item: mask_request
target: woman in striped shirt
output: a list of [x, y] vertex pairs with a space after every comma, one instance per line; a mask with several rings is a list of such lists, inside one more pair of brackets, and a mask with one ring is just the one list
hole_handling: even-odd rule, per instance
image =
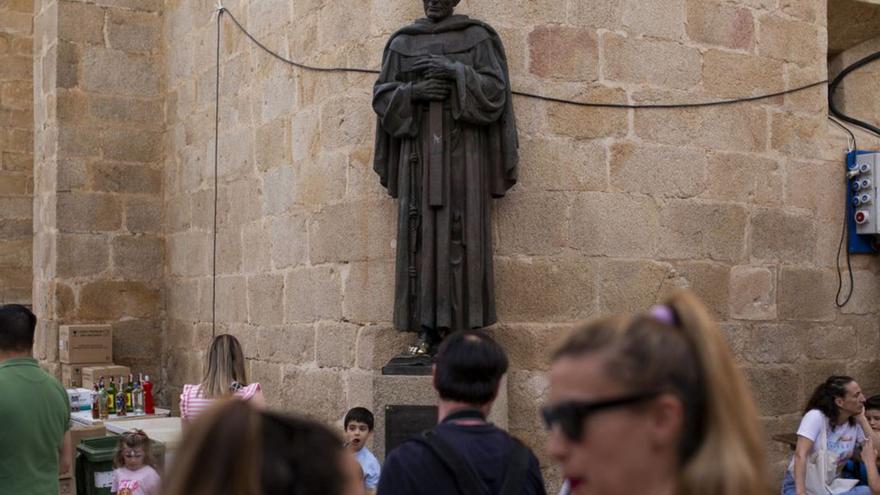
[[262, 408], [266, 405], [259, 383], [248, 384], [245, 368], [245, 360], [241, 345], [233, 335], [223, 334], [215, 337], [212, 342], [205, 365], [205, 374], [201, 383], [184, 385], [180, 400], [181, 417], [184, 424], [188, 423], [210, 407], [215, 400], [222, 397], [233, 396], [250, 402], [258, 408]]

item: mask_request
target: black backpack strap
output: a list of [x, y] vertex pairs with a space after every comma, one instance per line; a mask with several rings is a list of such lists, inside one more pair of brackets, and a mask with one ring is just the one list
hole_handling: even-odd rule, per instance
[[518, 439], [511, 437], [512, 443], [510, 458], [501, 487], [499, 495], [520, 495], [523, 493], [526, 479], [526, 475], [529, 467], [530, 450], [521, 442]]
[[447, 442], [442, 439], [432, 430], [426, 430], [420, 435], [411, 439], [428, 447], [431, 452], [436, 456], [451, 474], [461, 495], [474, 495], [485, 494], [487, 490], [485, 485], [478, 476], [468, 461], [463, 457]]

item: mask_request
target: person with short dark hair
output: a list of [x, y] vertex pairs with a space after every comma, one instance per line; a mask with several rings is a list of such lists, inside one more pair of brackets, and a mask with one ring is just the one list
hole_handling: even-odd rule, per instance
[[433, 385], [439, 397], [438, 416], [440, 423], [433, 429], [405, 442], [388, 454], [381, 474], [378, 495], [455, 494], [469, 495], [488, 494], [546, 495], [538, 461], [528, 448], [503, 430], [486, 421], [498, 393], [501, 381], [508, 368], [508, 358], [502, 347], [484, 332], [477, 330], [455, 332], [446, 338], [437, 353], [433, 371]]
[[374, 425], [374, 417], [371, 411], [363, 407], [355, 407], [348, 411], [344, 419], [344, 433], [347, 446], [354, 454], [363, 472], [364, 487], [370, 492], [375, 492], [379, 482], [381, 466], [378, 460], [366, 445], [372, 436]]
[[360, 471], [356, 461], [343, 447], [340, 438], [325, 426], [309, 419], [257, 409], [251, 402], [222, 397], [187, 429], [168, 482], [163, 488], [162, 495], [363, 495]]
[[67, 393], [58, 381], [43, 370], [32, 356], [32, 350], [37, 319], [29, 309], [20, 305], [0, 305], [0, 416], [2, 423], [0, 430], [0, 485], [4, 493], [20, 495], [43, 495], [59, 492], [58, 474], [68, 471], [72, 455], [71, 437], [69, 433], [70, 407]]

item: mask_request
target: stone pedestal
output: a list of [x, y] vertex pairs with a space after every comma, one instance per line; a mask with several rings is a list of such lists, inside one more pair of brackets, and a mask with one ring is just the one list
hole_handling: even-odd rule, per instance
[[[375, 418], [374, 434], [371, 449], [380, 460], [384, 460], [386, 454], [385, 449], [386, 427], [386, 406], [409, 406], [418, 405], [431, 406], [437, 404], [437, 396], [432, 384], [432, 376], [374, 375], [372, 381], [372, 404], [366, 405], [374, 414]], [[501, 382], [500, 390], [489, 417], [489, 421], [504, 429], [508, 428], [508, 397], [507, 382], [506, 378]]]

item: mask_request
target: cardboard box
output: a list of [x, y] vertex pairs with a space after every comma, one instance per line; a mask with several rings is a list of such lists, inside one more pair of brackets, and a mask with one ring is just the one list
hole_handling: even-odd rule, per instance
[[112, 364], [105, 364], [107, 365], [89, 366], [82, 368], [82, 388], [91, 389], [99, 382], [101, 377], [105, 377], [105, 386], [109, 386], [110, 377], [114, 377], [118, 383], [118, 377], [124, 376], [126, 380], [131, 372], [129, 367]]
[[76, 453], [77, 447], [83, 439], [101, 437], [107, 436], [107, 432], [105, 426], [103, 424], [99, 425], [86, 426], [76, 425], [70, 429], [72, 449], [72, 455], [70, 461], [71, 469], [59, 476], [62, 480], [67, 479], [72, 479], [74, 474]]
[[60, 361], [66, 364], [89, 363], [112, 363], [112, 327], [108, 325], [62, 325], [59, 329], [59, 351]]
[[77, 388], [82, 387], [82, 368], [93, 366], [101, 366], [106, 363], [86, 363], [84, 364], [61, 364], [62, 385], [66, 388]]
[[72, 412], [73, 411], [91, 410], [92, 396], [91, 390], [82, 388], [71, 388], [66, 389]]

